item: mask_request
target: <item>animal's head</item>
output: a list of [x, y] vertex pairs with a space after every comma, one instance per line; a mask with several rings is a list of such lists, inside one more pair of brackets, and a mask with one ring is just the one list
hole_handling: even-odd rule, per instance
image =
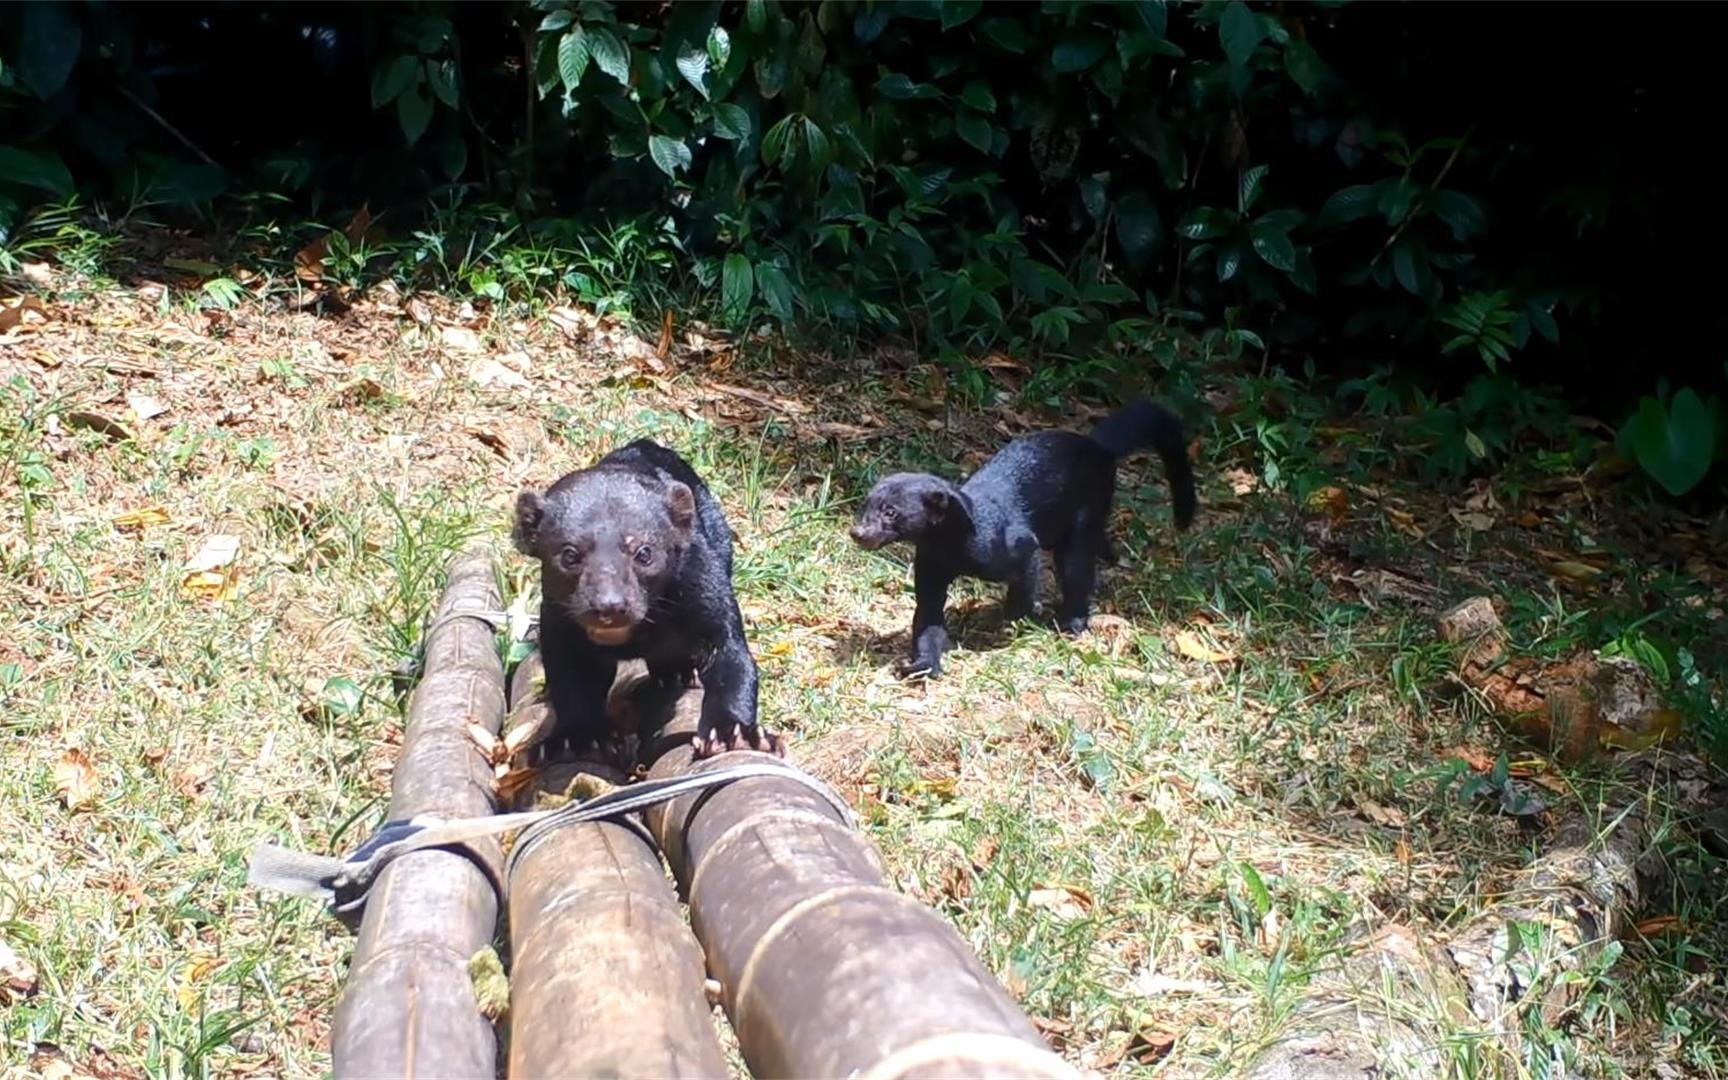
[[674, 578], [693, 535], [696, 502], [689, 486], [670, 478], [621, 469], [592, 469], [570, 474], [546, 492], [522, 491], [517, 499], [513, 539], [518, 549], [541, 560], [543, 598], [562, 607], [596, 645], [622, 645], [653, 614], [655, 602]]
[[951, 483], [933, 475], [914, 473], [896, 473], [883, 478], [871, 490], [860, 509], [850, 532], [852, 539], [863, 548], [873, 550], [897, 541], [917, 542], [939, 527], [959, 519], [970, 520], [964, 501]]

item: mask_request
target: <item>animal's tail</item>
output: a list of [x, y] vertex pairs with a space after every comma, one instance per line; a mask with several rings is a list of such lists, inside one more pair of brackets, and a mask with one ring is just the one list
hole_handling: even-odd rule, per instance
[[1163, 462], [1171, 491], [1175, 523], [1179, 529], [1186, 529], [1194, 517], [1196, 505], [1193, 471], [1187, 456], [1186, 439], [1180, 420], [1169, 409], [1143, 398], [1134, 401], [1101, 420], [1092, 431], [1090, 437], [1115, 457], [1122, 458], [1148, 446], [1156, 450]]

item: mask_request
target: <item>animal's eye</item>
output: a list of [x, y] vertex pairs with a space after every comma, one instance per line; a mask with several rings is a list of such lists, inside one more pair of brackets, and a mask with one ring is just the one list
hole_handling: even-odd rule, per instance
[[886, 518], [890, 520], [895, 520], [898, 516], [898, 511], [897, 507], [890, 505], [884, 509], [883, 513]]
[[564, 570], [576, 570], [582, 562], [582, 555], [576, 548], [567, 546], [559, 552], [559, 563]]
[[652, 561], [654, 552], [652, 547], [648, 545], [644, 545], [636, 550], [634, 557], [636, 562], [641, 565], [647, 565]]

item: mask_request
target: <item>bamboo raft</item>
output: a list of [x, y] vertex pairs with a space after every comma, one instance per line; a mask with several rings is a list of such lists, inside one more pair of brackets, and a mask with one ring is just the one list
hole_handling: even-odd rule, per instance
[[[751, 1074], [760, 1077], [858, 1077], [893, 1080], [946, 1076], [1068, 1078], [1081, 1075], [1047, 1047], [1026, 1015], [945, 919], [888, 885], [879, 855], [828, 800], [795, 777], [752, 776], [621, 819], [524, 830], [507, 863], [496, 841], [475, 841], [466, 854], [439, 849], [415, 851], [387, 865], [368, 899], [332, 1040], [335, 1077], [422, 1076], [506, 1076], [729, 1077], [709, 998], [714, 987]], [[472, 554], [456, 561], [425, 651], [425, 675], [414, 696], [389, 810], [392, 821], [424, 812], [450, 818], [494, 813], [490, 769], [467, 725], [500, 732], [506, 709], [504, 669], [490, 624], [448, 613], [501, 608], [491, 558]], [[621, 666], [612, 708], [652, 732], [637, 755], [650, 779], [705, 772], [753, 760], [794, 768], [768, 755], [745, 751], [696, 762], [690, 748], [703, 692], [654, 693], [639, 663]], [[469, 983], [468, 959], [494, 940], [500, 903], [494, 881], [506, 883], [511, 987], [504, 1057]], [[520, 664], [510, 683], [510, 729], [543, 723], [536, 655]], [[558, 800], [579, 774], [614, 785], [627, 779], [602, 767], [563, 765], [541, 770], [538, 798]]]

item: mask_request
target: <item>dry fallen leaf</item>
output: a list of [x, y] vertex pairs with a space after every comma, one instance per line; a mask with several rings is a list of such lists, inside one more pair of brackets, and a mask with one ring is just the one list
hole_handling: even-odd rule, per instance
[[69, 425], [97, 432], [115, 442], [123, 442], [133, 439], [133, 434], [129, 429], [119, 422], [96, 413], [82, 410], [77, 410], [64, 413], [64, 419]]
[[31, 327], [37, 323], [45, 321], [50, 317], [48, 308], [40, 298], [35, 296], [24, 296], [16, 305], [0, 306], [0, 334], [16, 327]]
[[[478, 357], [468, 367], [468, 378], [479, 389], [505, 389], [528, 390], [532, 385], [527, 377], [498, 359], [487, 357]], [[460, 330], [463, 334], [473, 334], [463, 328], [447, 328], [446, 333], [452, 330]], [[474, 351], [478, 351], [477, 337]]]
[[1574, 560], [1559, 560], [1551, 564], [1552, 571], [1561, 576], [1575, 580], [1587, 580], [1600, 576], [1603, 572], [1600, 568], [1586, 563]]
[[38, 975], [34, 968], [4, 940], [0, 938], [0, 1004], [9, 1004], [14, 1000], [34, 994], [38, 985]]
[[53, 767], [53, 778], [56, 789], [68, 810], [76, 810], [93, 802], [99, 792], [99, 777], [88, 755], [79, 747], [71, 747], [64, 751]]
[[1357, 798], [1356, 806], [1367, 819], [1379, 825], [1400, 829], [1406, 826], [1406, 816], [1398, 809], [1380, 804], [1365, 798]]
[[1486, 532], [1492, 528], [1496, 520], [1493, 515], [1478, 511], [1452, 509], [1450, 513], [1454, 520], [1467, 529], [1478, 532]]
[[483, 351], [484, 345], [478, 333], [464, 326], [445, 326], [440, 333], [440, 339], [446, 347], [458, 352], [476, 354]]
[[167, 411], [167, 406], [163, 405], [159, 400], [151, 396], [137, 393], [127, 393], [126, 399], [133, 416], [139, 421], [147, 421]]
[[485, 726], [475, 722], [469, 722], [465, 728], [470, 739], [490, 764], [498, 764], [504, 761], [507, 756], [505, 744], [499, 741], [495, 734]]
[[1206, 643], [1198, 634], [1190, 630], [1182, 630], [1177, 634], [1176, 643], [1179, 652], [1191, 659], [1208, 663], [1222, 664], [1234, 661], [1236, 656], [1229, 652], [1219, 650]]
[[508, 769], [503, 765], [498, 765], [497, 769], [506, 770], [495, 774], [493, 784], [495, 793], [502, 802], [513, 799], [524, 790], [532, 785], [539, 773], [539, 769], [531, 766], [513, 769]]
[[224, 600], [231, 598], [237, 590], [238, 576], [236, 563], [241, 539], [235, 535], [217, 534], [207, 538], [193, 557], [183, 568], [182, 595], [191, 598], [209, 598]]
[[1349, 507], [1348, 495], [1343, 488], [1336, 486], [1327, 486], [1316, 489], [1308, 495], [1307, 506], [1311, 511], [1323, 513], [1334, 521], [1341, 521], [1345, 516]]
[[206, 956], [194, 960], [183, 972], [176, 993], [176, 998], [182, 1008], [190, 1010], [196, 1006], [202, 994], [200, 987], [219, 966], [220, 962], [217, 958]]
[[1234, 467], [1224, 471], [1224, 477], [1234, 494], [1240, 496], [1252, 493], [1259, 487], [1259, 479], [1247, 470], [1238, 467]]
[[1036, 887], [1028, 894], [1028, 902], [1032, 907], [1047, 910], [1062, 920], [1083, 917], [1092, 907], [1093, 899], [1089, 892], [1079, 886], [1065, 885]]
[[561, 306], [547, 310], [546, 319], [567, 336], [574, 338], [584, 337], [593, 332], [599, 324], [599, 318], [592, 313], [575, 307]]
[[114, 526], [121, 530], [134, 530], [141, 531], [151, 526], [165, 524], [171, 519], [165, 507], [155, 505], [121, 513], [110, 520]]

